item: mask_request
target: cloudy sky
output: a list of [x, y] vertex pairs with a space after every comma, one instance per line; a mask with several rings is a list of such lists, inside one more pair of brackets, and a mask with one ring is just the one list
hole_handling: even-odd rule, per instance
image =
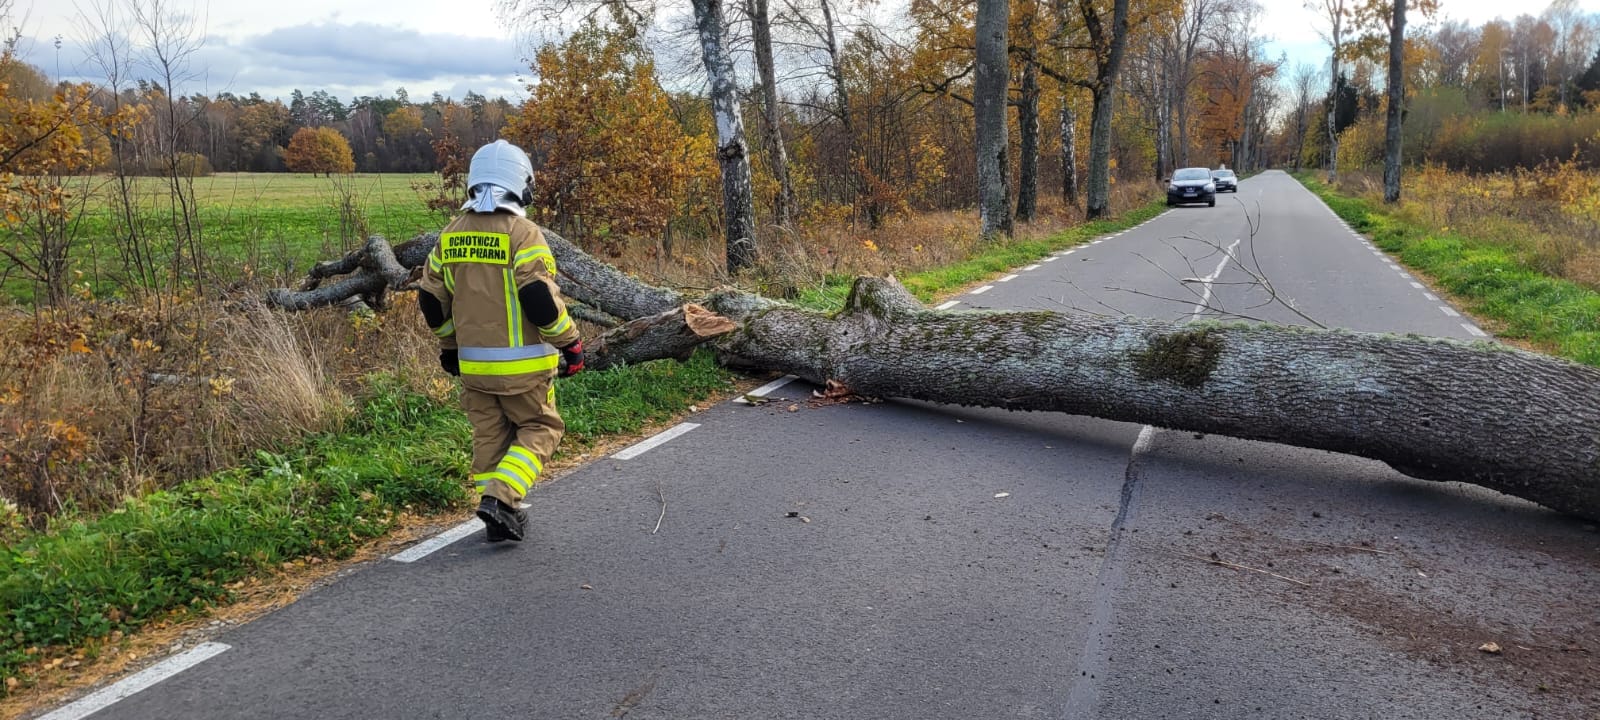
[[[291, 90], [326, 90], [345, 100], [358, 95], [390, 94], [404, 86], [413, 98], [423, 99], [436, 91], [458, 99], [469, 90], [516, 99], [524, 95], [526, 49], [495, 16], [492, 0], [215, 0], [209, 1], [167, 0], [170, 6], [194, 9], [195, 28], [205, 41], [193, 60], [194, 80], [181, 90], [213, 95], [225, 91], [286, 98]], [[108, 0], [14, 0], [12, 22], [21, 26], [25, 58], [55, 77], [94, 80], [96, 75], [84, 58], [86, 12]], [[1297, 0], [1263, 0], [1262, 33], [1270, 38], [1268, 56], [1287, 55], [1291, 66], [1301, 62], [1323, 65], [1327, 53], [1316, 33], [1316, 18]], [[1489, 0], [1443, 0], [1443, 15], [1479, 23], [1497, 16], [1542, 10], [1543, 0], [1516, 7]], [[1600, 0], [1580, 0], [1585, 9], [1600, 12]], [[132, 33], [132, 24], [124, 17], [119, 25]]]

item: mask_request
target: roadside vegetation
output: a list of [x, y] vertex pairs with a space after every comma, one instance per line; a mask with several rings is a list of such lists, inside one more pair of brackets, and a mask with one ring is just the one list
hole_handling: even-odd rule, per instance
[[1299, 178], [1356, 229], [1371, 236], [1375, 244], [1446, 291], [1500, 337], [1518, 341], [1535, 349], [1600, 367], [1600, 172], [1581, 170], [1569, 161], [1537, 168], [1477, 175], [1430, 166], [1408, 174], [1400, 204], [1384, 205], [1380, 185], [1368, 173], [1346, 172], [1334, 188], [1306, 173]]
[[[855, 274], [894, 274], [924, 301], [1161, 212], [1151, 198], [1174, 166], [1230, 166], [1244, 175], [1273, 164], [1339, 160], [1348, 169], [1376, 161], [1383, 99], [1373, 89], [1380, 2], [1362, 2], [1354, 71], [1321, 78], [1307, 68], [1285, 89], [1278, 68], [1254, 52], [1262, 37], [1252, 2], [1082, 2], [1072, 5], [981, 3], [990, 22], [1012, 25], [1013, 44], [976, 63], [972, 16], [937, 2], [911, 4], [899, 39], [835, 3], [755, 12], [732, 32], [777, 31], [782, 45], [813, 48], [810, 71], [739, 90], [733, 72], [706, 85], [722, 99], [665, 89], [643, 29], [596, 18], [536, 50], [526, 103], [473, 95], [413, 101], [405, 91], [342, 100], [320, 89], [281, 98], [199, 92], [172, 63], [174, 48], [199, 47], [204, 32], [185, 16], [118, 18], [112, 1], [84, 23], [103, 82], [63, 83], [17, 58], [15, 41], [0, 47], [0, 158], [0, 363], [0, 697], [117, 648], [122, 636], [160, 618], [190, 618], [296, 558], [343, 558], [405, 518], [464, 510], [467, 427], [454, 406], [456, 384], [437, 370], [434, 340], [401, 293], [394, 308], [337, 308], [287, 315], [258, 305], [264, 287], [298, 285], [312, 262], [335, 257], [376, 233], [397, 241], [436, 227], [461, 204], [467, 159], [479, 144], [503, 135], [542, 155], [531, 215], [604, 259], [653, 283], [703, 289], [730, 282], [818, 309], [838, 308]], [[1405, 204], [1380, 209], [1364, 185], [1319, 188], [1338, 211], [1502, 326], [1500, 332], [1597, 365], [1594, 134], [1600, 66], [1576, 40], [1552, 57], [1506, 56], [1513, 28], [1492, 24], [1417, 36], [1430, 70], [1411, 74], [1416, 156], [1452, 169], [1412, 173]], [[686, 363], [661, 362], [578, 376], [558, 385], [569, 430], [566, 457], [671, 417], [728, 388], [732, 377], [701, 354]], [[718, 127], [749, 126], [748, 154], [719, 152]], [[1522, 105], [1523, 120], [1486, 117], [1487, 94]], [[1506, 61], [1514, 78], [1548, 66], [1548, 87], [1506, 88]], [[1577, 20], [1557, 18], [1554, 4], [1545, 29], [1581, 40]], [[122, 47], [129, 24], [152, 24], [149, 41]], [[507, 22], [526, 22], [531, 3], [503, 2]], [[756, 65], [773, 63], [772, 47], [749, 38]], [[974, 103], [1011, 112], [975, 125]], [[1532, 17], [1518, 47], [1544, 47]], [[1548, 161], [1540, 170], [1462, 176]], [[747, 118], [724, 117], [737, 98]]]

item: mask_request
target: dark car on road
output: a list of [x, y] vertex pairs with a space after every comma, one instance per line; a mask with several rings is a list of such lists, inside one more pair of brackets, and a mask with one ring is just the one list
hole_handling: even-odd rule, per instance
[[1237, 192], [1237, 179], [1235, 173], [1231, 170], [1223, 168], [1211, 172], [1211, 176], [1216, 192]]
[[1205, 203], [1214, 208], [1216, 187], [1212, 180], [1211, 171], [1207, 168], [1184, 168], [1176, 171], [1169, 181], [1167, 189], [1167, 206], [1189, 203]]

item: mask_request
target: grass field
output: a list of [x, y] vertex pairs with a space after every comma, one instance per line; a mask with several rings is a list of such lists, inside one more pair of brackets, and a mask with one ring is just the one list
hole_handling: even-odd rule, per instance
[[[368, 234], [380, 234], [397, 242], [423, 231], [438, 229], [446, 218], [427, 209], [415, 185], [436, 179], [432, 174], [361, 174], [331, 177], [284, 173], [222, 173], [192, 180], [203, 247], [209, 257], [210, 271], [224, 279], [245, 273], [270, 276], [296, 276], [312, 263], [356, 246]], [[76, 267], [98, 291], [114, 291], [121, 269], [118, 244], [125, 234], [114, 229], [112, 210], [116, 187], [109, 178], [86, 178], [73, 189], [88, 196], [88, 207], [77, 230]], [[169, 198], [164, 178], [136, 178], [134, 186], [140, 219], [151, 237], [171, 238]], [[13, 280], [4, 285], [8, 297], [26, 300], [33, 290], [26, 283]]]

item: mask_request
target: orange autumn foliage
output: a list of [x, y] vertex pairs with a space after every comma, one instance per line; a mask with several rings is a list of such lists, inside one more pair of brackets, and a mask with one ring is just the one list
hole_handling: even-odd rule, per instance
[[284, 163], [292, 172], [327, 173], [352, 173], [355, 168], [353, 154], [348, 142], [338, 131], [330, 127], [302, 128], [293, 135], [288, 146], [283, 152]]
[[707, 135], [685, 133], [669, 102], [669, 96], [656, 81], [653, 63], [639, 43], [617, 32], [589, 26], [561, 44], [540, 50], [534, 65], [539, 81], [529, 85], [530, 98], [503, 131], [506, 137], [528, 151], [537, 165], [533, 214], [540, 221], [581, 237], [657, 237], [686, 205], [697, 180], [708, 180], [713, 188], [717, 174], [713, 140]]

